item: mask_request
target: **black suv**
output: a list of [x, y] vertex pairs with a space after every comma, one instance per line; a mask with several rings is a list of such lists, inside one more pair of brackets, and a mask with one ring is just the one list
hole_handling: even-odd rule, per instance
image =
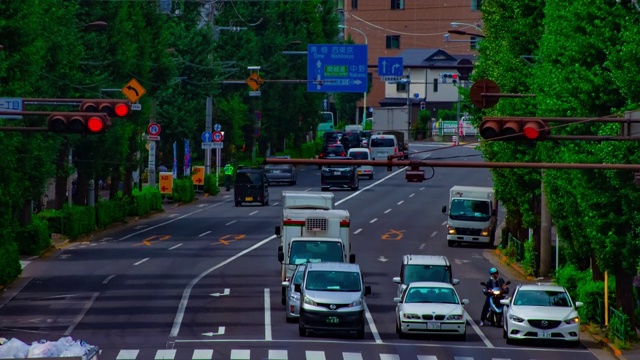
[[[357, 165], [344, 165], [338, 164], [336, 165], [323, 165], [321, 173], [321, 187], [322, 191], [328, 191], [331, 187], [348, 188], [354, 190], [358, 190], [359, 186], [359, 179], [357, 173]], [[330, 160], [354, 160], [350, 157], [334, 157]]]
[[361, 146], [361, 143], [362, 139], [359, 131], [351, 131], [343, 133], [343, 134], [340, 140], [340, 142], [344, 147], [347, 151], [352, 148], [357, 148]]
[[269, 201], [269, 193], [268, 189], [269, 181], [263, 169], [259, 168], [240, 168], [236, 174], [234, 184], [234, 196], [235, 206], [237, 207], [244, 203], [259, 203], [263, 206], [268, 205]]
[[[330, 144], [324, 145], [322, 150], [319, 155], [318, 159], [332, 159], [336, 157], [342, 157], [346, 156], [346, 152], [344, 146], [338, 142], [334, 144]], [[321, 169], [322, 166], [319, 165], [317, 169]]]

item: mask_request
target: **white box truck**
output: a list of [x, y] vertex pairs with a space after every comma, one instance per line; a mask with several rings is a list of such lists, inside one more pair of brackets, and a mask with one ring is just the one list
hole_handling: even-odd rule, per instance
[[[297, 265], [312, 262], [321, 262], [326, 261], [355, 263], [355, 255], [350, 253], [351, 247], [349, 235], [350, 215], [347, 210], [336, 210], [283, 209], [283, 215], [282, 226], [276, 226], [275, 233], [280, 239], [280, 245], [278, 249], [278, 260], [281, 264], [281, 282], [289, 281]], [[285, 305], [286, 288], [282, 287], [282, 304]]]
[[283, 191], [282, 193], [283, 209], [309, 209], [330, 210], [335, 208], [335, 197], [333, 193], [325, 192], [299, 191]]
[[495, 234], [497, 226], [498, 203], [495, 196], [495, 192], [493, 188], [486, 187], [454, 186], [450, 190], [449, 210], [446, 205], [442, 207], [443, 214], [447, 215], [447, 240], [450, 247], [458, 244], [467, 243], [483, 243], [493, 247], [495, 240]]
[[382, 135], [387, 134], [396, 136], [398, 143], [399, 151], [405, 154], [403, 158], [408, 160], [409, 126], [409, 120], [407, 107], [383, 107], [379, 108], [375, 108], [373, 114], [372, 134]]

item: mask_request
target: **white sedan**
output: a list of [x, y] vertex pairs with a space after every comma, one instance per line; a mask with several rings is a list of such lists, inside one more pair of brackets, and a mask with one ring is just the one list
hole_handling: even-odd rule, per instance
[[393, 299], [397, 303], [396, 312], [396, 332], [402, 339], [408, 334], [446, 334], [455, 335], [462, 340], [466, 340], [466, 320], [463, 305], [469, 303], [467, 299], [460, 300], [452, 284], [436, 282], [411, 282], [401, 296]]
[[580, 320], [577, 309], [584, 304], [580, 302], [573, 303], [568, 292], [564, 287], [556, 285], [530, 284], [525, 284], [517, 287], [512, 297], [501, 301], [505, 308], [503, 335], [509, 345], [515, 340], [536, 339], [555, 341], [567, 341], [570, 345], [579, 346]]

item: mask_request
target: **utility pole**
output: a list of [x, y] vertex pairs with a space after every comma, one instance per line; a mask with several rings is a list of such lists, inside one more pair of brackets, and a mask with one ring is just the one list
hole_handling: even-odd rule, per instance
[[545, 170], [541, 170], [541, 198], [540, 205], [541, 209], [540, 246], [540, 267], [539, 271], [541, 276], [546, 276], [550, 273], [551, 261], [551, 220], [547, 205], [546, 193], [544, 187], [544, 182]]
[[[206, 100], [206, 118], [205, 131], [211, 134], [212, 130], [212, 115], [213, 111], [212, 106], [212, 98], [210, 95]], [[211, 170], [211, 149], [205, 149], [205, 174], [210, 174]]]

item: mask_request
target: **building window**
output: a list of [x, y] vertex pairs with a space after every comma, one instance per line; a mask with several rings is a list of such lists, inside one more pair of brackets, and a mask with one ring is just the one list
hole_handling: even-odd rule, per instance
[[358, 0], [351, 0], [351, 7], [353, 10], [357, 10], [358, 8]]
[[396, 91], [399, 92], [407, 92], [408, 84], [405, 82], [397, 82], [396, 85]]
[[400, 47], [400, 35], [387, 35], [386, 38], [386, 48], [389, 49], [399, 49]]
[[391, 0], [391, 10], [404, 10], [405, 8], [405, 1], [403, 0]]
[[482, 0], [471, 0], [471, 10], [474, 11], [481, 11], [482, 4]]
[[478, 41], [477, 37], [473, 36], [471, 37], [470, 38], [470, 50], [472, 50], [473, 51], [478, 49]]

